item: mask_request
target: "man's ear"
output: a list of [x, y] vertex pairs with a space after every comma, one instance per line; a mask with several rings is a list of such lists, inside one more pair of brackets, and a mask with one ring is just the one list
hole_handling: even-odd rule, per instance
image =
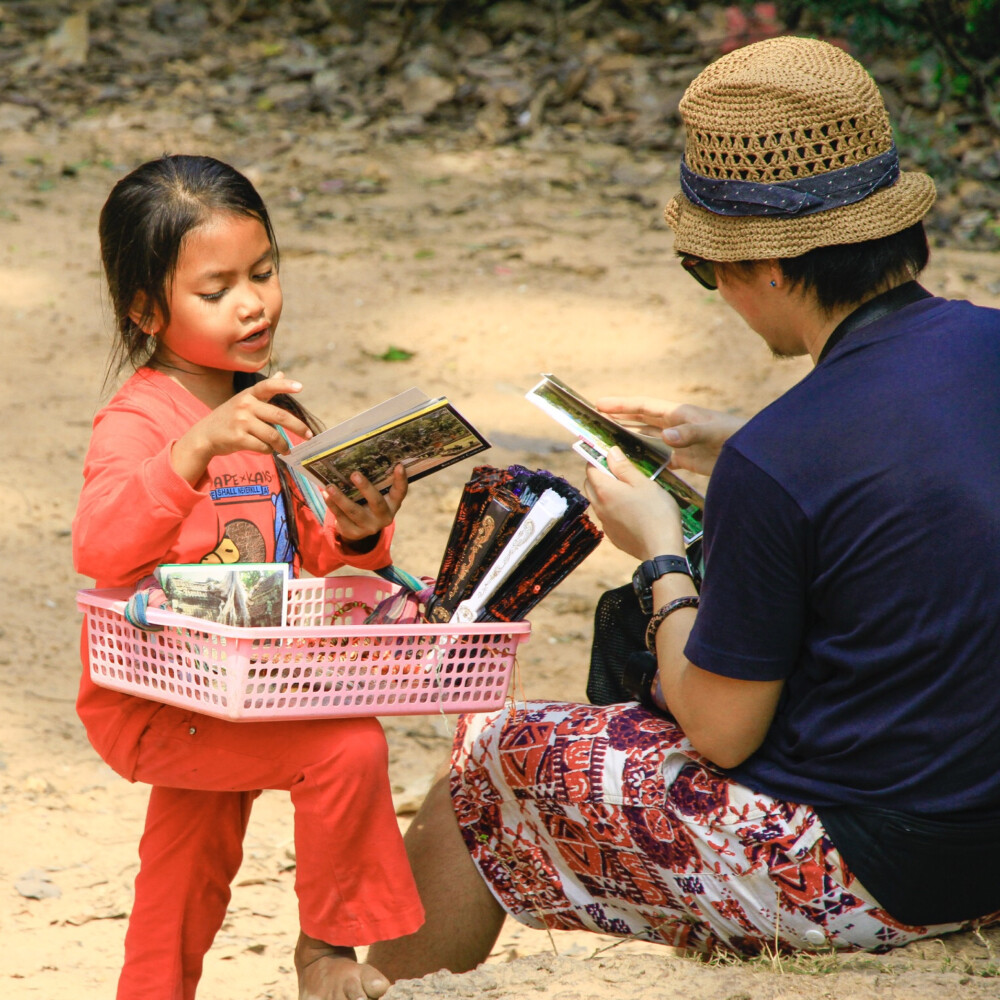
[[163, 326], [161, 313], [157, 306], [153, 305], [151, 315], [145, 315], [148, 307], [148, 299], [145, 292], [138, 291], [133, 299], [129, 312], [129, 317], [146, 335], [155, 336]]
[[778, 259], [776, 258], [770, 258], [763, 262], [767, 270], [767, 274], [769, 281], [771, 287], [783, 287], [786, 280]]

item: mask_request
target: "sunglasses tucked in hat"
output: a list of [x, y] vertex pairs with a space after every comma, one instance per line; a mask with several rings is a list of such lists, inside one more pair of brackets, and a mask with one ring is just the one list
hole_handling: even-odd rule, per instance
[[686, 146], [681, 168], [681, 192], [665, 207], [665, 219], [675, 232], [675, 250], [716, 262], [798, 256], [820, 246], [861, 242], [897, 233], [923, 218], [936, 198], [933, 181], [926, 174], [900, 171], [887, 112], [874, 80], [858, 62], [835, 46], [817, 40], [783, 36], [746, 46], [718, 59], [699, 74], [686, 90], [679, 106], [686, 130]]

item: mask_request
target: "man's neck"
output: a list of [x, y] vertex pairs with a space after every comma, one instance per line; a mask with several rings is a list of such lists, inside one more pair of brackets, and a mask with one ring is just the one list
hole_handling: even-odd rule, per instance
[[805, 341], [814, 364], [818, 363], [830, 338], [848, 318], [866, 304], [890, 291], [915, 280], [907, 274], [896, 279], [892, 279], [855, 302], [838, 307], [831, 313], [822, 312], [817, 305], [813, 313], [815, 322], [811, 329], [807, 328]]

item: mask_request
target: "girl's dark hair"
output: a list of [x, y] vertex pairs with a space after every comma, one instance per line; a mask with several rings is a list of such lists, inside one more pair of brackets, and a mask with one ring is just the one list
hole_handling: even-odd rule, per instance
[[[839, 307], [856, 303], [884, 289], [889, 282], [902, 276], [910, 280], [915, 279], [928, 263], [929, 249], [923, 223], [919, 221], [904, 230], [881, 238], [850, 244], [819, 247], [799, 256], [779, 259], [781, 270], [792, 283], [814, 293], [820, 306], [828, 313]], [[721, 266], [748, 270], [760, 262], [746, 261]]]
[[[295, 485], [288, 467], [282, 460], [275, 456], [273, 460], [285, 509], [288, 535], [291, 546], [297, 554], [301, 552], [297, 526], [296, 509], [309, 509], [299, 490]], [[315, 434], [323, 430], [321, 422], [292, 396], [287, 394], [278, 394], [271, 397], [270, 402], [292, 413], [304, 422]], [[234, 377], [234, 392], [238, 392], [266, 378], [262, 373], [235, 372]]]
[[[102, 262], [115, 315], [118, 335], [109, 363], [106, 381], [128, 364], [136, 370], [145, 365], [156, 368], [155, 340], [145, 332], [157, 311], [165, 325], [170, 319], [168, 296], [183, 238], [215, 212], [252, 217], [262, 224], [270, 241], [275, 270], [278, 266], [278, 247], [267, 209], [253, 184], [235, 168], [209, 156], [165, 155], [133, 170], [115, 184], [100, 213], [99, 231]], [[275, 461], [288, 518], [288, 528], [295, 551], [299, 549], [294, 510], [304, 502], [293, 488], [285, 463]], [[318, 420], [288, 394], [272, 396], [270, 402], [296, 415], [315, 432], [322, 429]], [[234, 392], [238, 392], [267, 377], [260, 373], [234, 373]], [[142, 301], [142, 312], [137, 321], [132, 318], [133, 305]]]

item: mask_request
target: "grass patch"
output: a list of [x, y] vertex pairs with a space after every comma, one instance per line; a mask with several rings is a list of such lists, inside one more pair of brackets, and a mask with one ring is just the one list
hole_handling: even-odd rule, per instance
[[846, 954], [831, 948], [811, 952], [784, 952], [767, 945], [760, 954], [749, 956], [744, 956], [729, 952], [718, 951], [706, 956], [696, 956], [696, 960], [710, 967], [721, 968], [737, 967], [751, 971], [761, 971], [773, 974], [788, 975], [821, 976], [847, 971], [896, 974], [900, 970], [876, 956], [865, 954]]

